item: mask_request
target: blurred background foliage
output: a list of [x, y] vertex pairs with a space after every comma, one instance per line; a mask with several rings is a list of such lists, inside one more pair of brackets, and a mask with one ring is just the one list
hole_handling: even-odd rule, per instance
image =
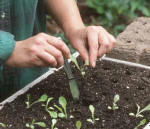
[[86, 0], [83, 2], [85, 2], [87, 6], [95, 11], [98, 15], [98, 17], [95, 17], [94, 22], [98, 23], [106, 28], [110, 31], [115, 35], [116, 35], [123, 30], [126, 26], [128, 24], [133, 21], [136, 17], [143, 16], [149, 17], [150, 15], [150, 1], [148, 0]]
[[[77, 0], [77, 1], [82, 17], [83, 20], [86, 25], [100, 25], [104, 27], [105, 29], [111, 33], [116, 36], [125, 29], [126, 26], [135, 20], [135, 18], [143, 16], [148, 17], [150, 17], [150, 0]], [[70, 48], [73, 53], [74, 51], [74, 49], [72, 49], [64, 35], [63, 32], [54, 21], [51, 17], [48, 17], [47, 22], [48, 31], [51, 35], [52, 34], [57, 37], [61, 37], [67, 44]]]

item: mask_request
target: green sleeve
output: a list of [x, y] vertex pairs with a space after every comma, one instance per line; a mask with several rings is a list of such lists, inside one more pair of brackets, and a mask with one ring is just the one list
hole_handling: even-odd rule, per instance
[[15, 46], [15, 42], [14, 37], [13, 35], [7, 32], [1, 31], [0, 32], [0, 65], [2, 65], [10, 56], [13, 51]]

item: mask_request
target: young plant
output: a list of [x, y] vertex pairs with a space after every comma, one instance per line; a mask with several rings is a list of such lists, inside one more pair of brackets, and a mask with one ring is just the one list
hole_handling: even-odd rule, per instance
[[77, 129], [81, 129], [82, 125], [82, 122], [80, 121], [76, 121], [76, 127]]
[[4, 123], [0, 123], [0, 127], [6, 128], [6, 125]]
[[37, 126], [41, 127], [45, 128], [46, 126], [47, 125], [43, 122], [35, 122], [34, 118], [32, 121], [32, 123], [26, 123], [26, 127], [31, 129], [35, 129], [35, 125], [39, 125]]
[[47, 100], [48, 96], [46, 94], [42, 95], [39, 99], [30, 104], [30, 95], [28, 93], [27, 98], [27, 102], [26, 103], [27, 107], [26, 108], [28, 109], [35, 104], [41, 102], [45, 102]]
[[145, 112], [146, 111], [150, 111], [150, 104], [149, 104], [144, 108], [141, 110], [140, 111], [140, 106], [137, 104], [136, 103], [137, 107], [137, 113], [136, 114], [132, 113], [129, 113], [130, 116], [133, 116], [137, 118], [138, 117], [144, 117], [141, 113]]
[[118, 106], [117, 103], [119, 101], [120, 97], [119, 95], [115, 95], [114, 98], [112, 107], [110, 106], [108, 106], [108, 109], [111, 110], [116, 110], [120, 108]]
[[146, 119], [144, 119], [141, 121], [140, 122], [134, 129], [137, 129], [141, 126], [146, 124]]
[[[54, 103], [54, 107], [55, 107], [61, 112], [57, 114], [59, 115], [58, 116], [61, 118], [66, 118], [66, 120], [68, 116], [67, 113], [66, 108], [67, 102], [65, 98], [66, 97], [61, 96], [60, 98], [59, 96], [59, 104], [62, 106], [60, 107], [55, 104]], [[61, 107], [62, 107], [62, 108], [61, 109]]]
[[57, 119], [52, 119], [51, 129], [59, 129], [56, 127], [55, 126], [57, 122]]
[[95, 118], [94, 114], [95, 110], [94, 106], [93, 105], [89, 105], [89, 109], [91, 112], [91, 118], [89, 119], [87, 119], [87, 121], [93, 124], [95, 124], [95, 122], [99, 120], [99, 118]]
[[85, 76], [85, 67], [88, 66], [89, 66], [89, 62], [85, 62], [85, 64], [84, 65], [80, 67], [76, 59], [72, 54], [70, 57], [71, 61], [75, 64], [78, 69], [83, 77]]
[[56, 119], [58, 115], [57, 116], [57, 112], [55, 112], [53, 107], [48, 107], [48, 106], [52, 99], [53, 101], [53, 98], [51, 97], [47, 99], [46, 105], [44, 104], [41, 105], [44, 106], [46, 111], [48, 112], [51, 118]]

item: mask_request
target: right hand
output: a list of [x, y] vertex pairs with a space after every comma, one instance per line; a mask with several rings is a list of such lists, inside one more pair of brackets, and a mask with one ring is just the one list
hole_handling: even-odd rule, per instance
[[71, 57], [70, 56], [70, 51], [66, 44], [61, 40], [55, 37], [48, 35], [44, 33], [41, 33], [34, 36], [25, 40], [16, 42], [16, 45], [12, 54], [9, 59], [4, 63], [7, 65], [13, 67], [25, 67], [44, 66], [59, 67], [63, 65], [64, 64], [64, 60], [63, 56], [65, 56], [67, 58]]

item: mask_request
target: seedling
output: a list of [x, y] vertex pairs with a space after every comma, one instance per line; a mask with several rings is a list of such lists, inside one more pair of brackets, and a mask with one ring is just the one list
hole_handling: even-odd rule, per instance
[[27, 109], [28, 109], [35, 104], [41, 102], [45, 102], [47, 100], [48, 96], [46, 94], [42, 95], [39, 99], [30, 104], [30, 95], [28, 93], [27, 98], [27, 103], [26, 101]]
[[111, 106], [108, 106], [108, 109], [111, 110], [116, 110], [120, 108], [118, 107], [117, 102], [119, 101], [120, 97], [118, 94], [114, 96], [113, 104], [111, 108]]
[[150, 104], [149, 104], [144, 108], [141, 110], [140, 111], [140, 106], [137, 104], [136, 103], [138, 110], [137, 108], [137, 113], [136, 114], [132, 113], [129, 113], [130, 116], [133, 116], [137, 118], [138, 117], [142, 117], [140, 118], [145, 117], [140, 113], [142, 113], [146, 111], [150, 111]]
[[80, 121], [76, 121], [76, 127], [77, 129], [81, 129], [82, 125], [82, 122]]
[[58, 115], [57, 116], [57, 112], [55, 112], [53, 107], [48, 107], [48, 106], [52, 99], [53, 101], [53, 98], [51, 97], [47, 99], [46, 105], [44, 104], [41, 105], [44, 106], [46, 111], [49, 113], [50, 117], [56, 119]]
[[58, 106], [55, 104], [54, 103], [54, 107], [55, 107], [61, 112], [57, 114], [59, 115], [58, 116], [61, 118], [66, 118], [66, 120], [68, 116], [67, 115], [66, 107], [67, 103], [66, 99], [64, 99], [66, 98], [62, 96], [60, 97], [59, 98], [59, 103], [62, 107], [62, 108]]
[[71, 61], [75, 64], [78, 69], [83, 77], [85, 76], [85, 67], [88, 66], [89, 66], [89, 62], [85, 62], [85, 64], [84, 65], [80, 67], [78, 63], [76, 58], [72, 55], [70, 57]]
[[4, 123], [0, 123], [0, 127], [6, 128], [6, 125]]
[[141, 121], [140, 122], [134, 129], [137, 129], [141, 126], [146, 124], [146, 119], [144, 119]]
[[91, 118], [89, 119], [87, 119], [87, 121], [93, 124], [95, 124], [95, 122], [99, 120], [99, 118], [95, 118], [94, 114], [95, 110], [94, 106], [93, 105], [89, 105], [89, 109], [91, 112]]
[[42, 128], [46, 127], [46, 124], [43, 122], [35, 122], [34, 118], [32, 121], [32, 123], [26, 123], [26, 127], [31, 129], [35, 129], [35, 125], [38, 125], [40, 127], [44, 127]]
[[51, 129], [59, 129], [56, 127], [55, 126], [57, 122], [57, 119], [52, 119], [52, 122]]

